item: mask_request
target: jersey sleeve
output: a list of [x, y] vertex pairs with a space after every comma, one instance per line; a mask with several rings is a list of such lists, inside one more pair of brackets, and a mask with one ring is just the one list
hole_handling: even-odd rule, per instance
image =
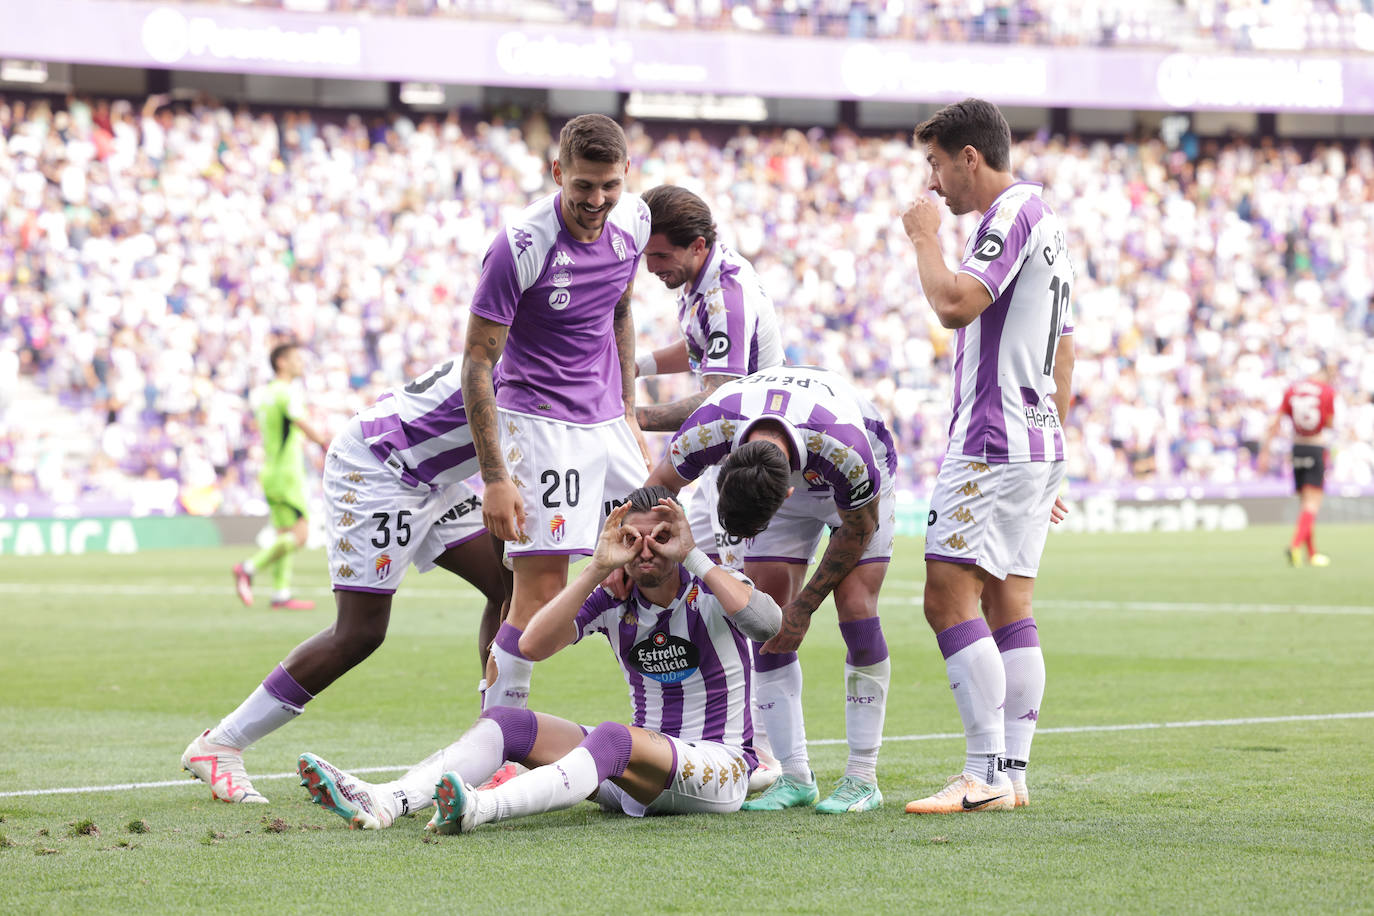
[[1014, 280], [1024, 262], [1030, 249], [1036, 222], [1031, 203], [1039, 198], [1030, 198], [1017, 207], [1009, 201], [1004, 203], [980, 226], [970, 253], [960, 265], [959, 272], [968, 273], [980, 281], [987, 289], [994, 300], [1000, 297]]
[[618, 609], [621, 603], [603, 588], [598, 587], [588, 597], [574, 618], [577, 634], [574, 642], [579, 642], [588, 634], [597, 632], [610, 635], [612, 623], [608, 619], [614, 617], [617, 621], [620, 615], [610, 613], [613, 609]]
[[805, 435], [808, 454], [804, 475], [817, 474], [831, 487], [837, 508], [843, 512], [857, 509], [878, 498], [881, 479], [876, 459], [863, 430], [851, 427], [837, 428], [823, 432], [809, 431]]
[[299, 388], [294, 386], [286, 390], [282, 399], [281, 407], [286, 418], [292, 421], [296, 421], [306, 416], [305, 393]]
[[755, 331], [747, 311], [743, 290], [733, 274], [722, 275], [720, 284], [709, 291], [700, 307], [705, 341], [699, 370], [701, 375], [722, 375], [738, 378], [748, 374], [749, 346]]
[[687, 418], [670, 442], [668, 454], [676, 472], [686, 481], [695, 480], [709, 467], [722, 461], [732, 451], [734, 436], [739, 427], [740, 418], [737, 413], [725, 409], [717, 402], [709, 399]]
[[1291, 406], [1293, 391], [1293, 387], [1289, 386], [1284, 392], [1279, 409], [1279, 415], [1290, 418], [1292, 417], [1292, 406]]
[[496, 323], [509, 326], [514, 322], [516, 309], [524, 288], [517, 257], [533, 258], [527, 234], [522, 248], [520, 236], [512, 234], [523, 232], [517, 227], [509, 227], [494, 239], [482, 261], [481, 272], [471, 306], [471, 312]]

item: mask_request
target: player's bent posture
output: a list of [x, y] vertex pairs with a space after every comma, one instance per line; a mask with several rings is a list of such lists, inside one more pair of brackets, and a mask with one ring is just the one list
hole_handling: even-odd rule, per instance
[[[745, 804], [746, 810], [772, 810], [813, 804], [819, 796], [807, 753], [801, 700], [802, 674], [796, 653], [821, 602], [833, 592], [841, 634], [847, 646], [844, 670], [846, 730], [849, 754], [843, 778], [816, 810], [831, 813], [872, 810], [883, 803], [875, 775], [890, 675], [889, 657], [878, 614], [878, 596], [893, 551], [896, 455], [891, 437], [876, 409], [837, 374], [822, 369], [777, 367], [720, 386], [687, 419], [649, 481], [678, 489], [718, 464], [719, 522], [728, 533], [745, 539], [745, 574], [784, 607], [781, 632], [755, 650], [755, 703], [783, 772], [769, 791]], [[813, 576], [803, 585], [804, 576], [826, 529], [831, 535]]]
[[508, 589], [495, 542], [482, 527], [481, 499], [464, 481], [478, 470], [453, 361], [449, 361], [404, 387], [383, 395], [376, 404], [356, 415], [328, 448], [324, 477], [329, 539], [328, 556], [337, 612], [334, 624], [297, 646], [233, 712], [191, 742], [182, 757], [182, 767], [210, 785], [213, 797], [229, 802], [266, 802], [247, 777], [242, 750], [301, 714], [306, 703], [380, 647], [387, 631], [393, 596], [411, 562], [423, 573], [437, 566], [454, 573], [480, 589], [486, 601], [478, 636], [479, 661], [485, 666], [487, 648], [495, 634]]
[[1335, 395], [1330, 370], [1323, 366], [1306, 379], [1294, 383], [1286, 389], [1278, 412], [1274, 417], [1268, 431], [1268, 440], [1260, 456], [1260, 472], [1268, 472], [1272, 443], [1279, 434], [1281, 421], [1286, 418], [1291, 421], [1294, 432], [1291, 456], [1295, 490], [1299, 496], [1300, 513], [1285, 557], [1292, 566], [1303, 565], [1303, 547], [1307, 552], [1307, 562], [1314, 567], [1328, 567], [1331, 559], [1315, 549], [1315, 524], [1323, 500], [1326, 459], [1326, 433], [1335, 423]]
[[[640, 428], [651, 431], [676, 432], [688, 416], [721, 384], [785, 362], [773, 304], [751, 264], [733, 249], [719, 241], [709, 206], [698, 196], [685, 188], [663, 184], [642, 195], [651, 217], [651, 234], [643, 255], [646, 268], [672, 290], [678, 290], [678, 319], [683, 335], [671, 344], [639, 355], [635, 362], [639, 377], [690, 372], [698, 375], [701, 391], [671, 403], [635, 407]], [[716, 469], [713, 465], [700, 477], [687, 508], [695, 538], [712, 558], [734, 568], [740, 566], [740, 540], [725, 534], [716, 523]]]
[[270, 544], [232, 569], [237, 595], [246, 606], [253, 603], [252, 578], [259, 570], [272, 569], [274, 590], [271, 605], [274, 609], [309, 610], [315, 607], [313, 601], [293, 598], [290, 589], [293, 554], [307, 543], [309, 527], [305, 491], [303, 439], [307, 439], [326, 449], [329, 442], [308, 421], [301, 391], [296, 383], [304, 373], [303, 351], [297, 343], [284, 343], [273, 348], [269, 357], [275, 379], [252, 393], [251, 400], [261, 436], [265, 459], [259, 478], [277, 536]]
[[944, 198], [953, 214], [981, 211], [984, 215], [956, 272], [946, 266], [938, 237], [939, 207], [928, 197], [920, 197], [903, 215], [903, 227], [915, 247], [923, 291], [943, 326], [956, 329], [951, 439], [934, 488], [926, 540], [925, 614], [937, 637], [966, 736], [966, 765], [940, 792], [906, 805], [911, 814], [1009, 809], [1027, 803], [1026, 764], [1044, 690], [1045, 669], [1032, 610], [1032, 591], [1065, 468], [1061, 419], [1068, 410], [1073, 359], [1070, 295], [1073, 276], [1062, 224], [1040, 196], [1040, 185], [1016, 181], [1010, 172], [1010, 129], [993, 104], [970, 99], [944, 108], [915, 129], [915, 142], [923, 144], [932, 170], [929, 188]]
[[515, 578], [509, 616], [493, 647], [483, 705], [526, 705], [532, 664], [517, 651], [516, 634], [566, 583], [570, 556], [591, 554], [611, 496], [640, 486], [648, 469], [647, 448], [634, 415], [634, 327], [630, 308], [633, 280], [650, 228], [648, 209], [636, 196], [624, 193], [629, 147], [620, 125], [602, 115], [583, 115], [564, 125], [551, 175], [561, 190], [530, 205], [499, 234], [485, 255], [467, 329], [461, 384], [485, 489], [482, 515], [489, 530], [504, 541]]
[[[395, 781], [371, 786], [309, 752], [299, 758], [299, 772], [314, 801], [348, 820], [353, 828], [384, 829], [401, 814], [427, 808], [435, 797], [439, 806], [426, 828], [443, 833], [466, 832], [484, 823], [567, 808], [591, 796], [605, 808], [633, 815], [735, 811], [745, 798], [749, 773], [755, 765], [748, 698], [750, 669], [746, 637], [762, 641], [777, 632], [782, 614], [776, 603], [733, 571], [715, 565], [695, 546], [684, 513], [662, 486], [637, 489], [610, 513], [590, 561], [578, 576], [533, 616], [516, 641], [524, 657], [540, 661], [595, 632], [605, 635], [624, 672], [633, 709], [631, 726], [606, 721], [590, 731], [563, 718], [518, 708], [491, 705], [461, 739], [426, 759]], [[634, 585], [627, 599], [618, 600], [597, 586], [614, 568], [623, 568]], [[532, 769], [491, 789], [473, 790], [509, 759]]]

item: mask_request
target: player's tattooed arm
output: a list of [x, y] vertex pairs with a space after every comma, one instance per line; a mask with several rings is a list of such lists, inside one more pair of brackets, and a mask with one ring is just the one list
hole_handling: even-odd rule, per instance
[[[879, 499], [875, 498], [857, 510], [840, 510], [841, 526], [831, 533], [827, 546], [812, 576], [792, 603], [809, 616], [846, 576], [854, 570], [875, 533], [879, 523]], [[784, 630], [787, 626], [787, 615], [784, 613]]]
[[734, 380], [732, 376], [713, 374], [702, 377], [703, 388], [700, 392], [680, 400], [660, 405], [636, 406], [635, 412], [641, 428], [645, 430], [674, 432], [680, 429], [683, 423], [704, 401], [717, 388], [726, 382]]
[[622, 395], [627, 414], [633, 417], [636, 371], [635, 364], [636, 352], [635, 329], [631, 305], [633, 281], [631, 281], [615, 307], [613, 328], [621, 371]]
[[483, 481], [488, 483], [506, 479], [508, 474], [501, 452], [499, 426], [493, 378], [494, 366], [502, 354], [509, 330], [506, 326], [474, 314], [469, 317], [461, 376], [464, 406]]

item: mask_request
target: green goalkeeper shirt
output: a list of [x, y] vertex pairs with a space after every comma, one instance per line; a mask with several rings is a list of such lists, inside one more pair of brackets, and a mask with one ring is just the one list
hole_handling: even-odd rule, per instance
[[304, 415], [303, 397], [299, 389], [282, 380], [278, 379], [254, 392], [252, 402], [261, 434], [265, 455], [260, 481], [264, 488], [279, 487], [304, 481], [303, 435], [296, 421]]

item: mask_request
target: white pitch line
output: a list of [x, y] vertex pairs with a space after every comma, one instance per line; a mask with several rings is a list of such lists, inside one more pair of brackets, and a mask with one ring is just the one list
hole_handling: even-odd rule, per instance
[[[1187, 602], [1139, 602], [1036, 599], [1035, 607], [1047, 609], [1120, 611], [1131, 612], [1291, 614], [1351, 616], [1374, 616], [1374, 606], [1337, 605], [1266, 604]], [[108, 585], [81, 583], [0, 583], [0, 595], [96, 595], [200, 597], [232, 597], [232, 588], [203, 585], [146, 584]], [[402, 587], [396, 596], [402, 600], [406, 598], [476, 600], [477, 594], [464, 584], [455, 583], [451, 590]], [[327, 597], [332, 591], [321, 587], [298, 588], [301, 593]], [[921, 597], [910, 597], [905, 600], [913, 606], [923, 606]]]
[[[1361, 712], [1199, 720], [1153, 723], [1058, 727], [1037, 729], [1037, 735], [1129, 731], [1161, 729], [1241, 726], [1247, 725], [1362, 719], [1374, 719], [1374, 711]], [[204, 784], [189, 778], [183, 779], [95, 786], [54, 788], [0, 792], [0, 798], [6, 798], [119, 791], [152, 788], [202, 786]], [[884, 742], [907, 742], [937, 740], [951, 740], [963, 737], [962, 733], [933, 733], [920, 735], [884, 736]], [[350, 773], [361, 774], [392, 772], [407, 769], [402, 765], [350, 769]], [[298, 778], [298, 772], [256, 775], [254, 780], [272, 780]], [[819, 739], [808, 741], [811, 746], [845, 745], [845, 739]]]

